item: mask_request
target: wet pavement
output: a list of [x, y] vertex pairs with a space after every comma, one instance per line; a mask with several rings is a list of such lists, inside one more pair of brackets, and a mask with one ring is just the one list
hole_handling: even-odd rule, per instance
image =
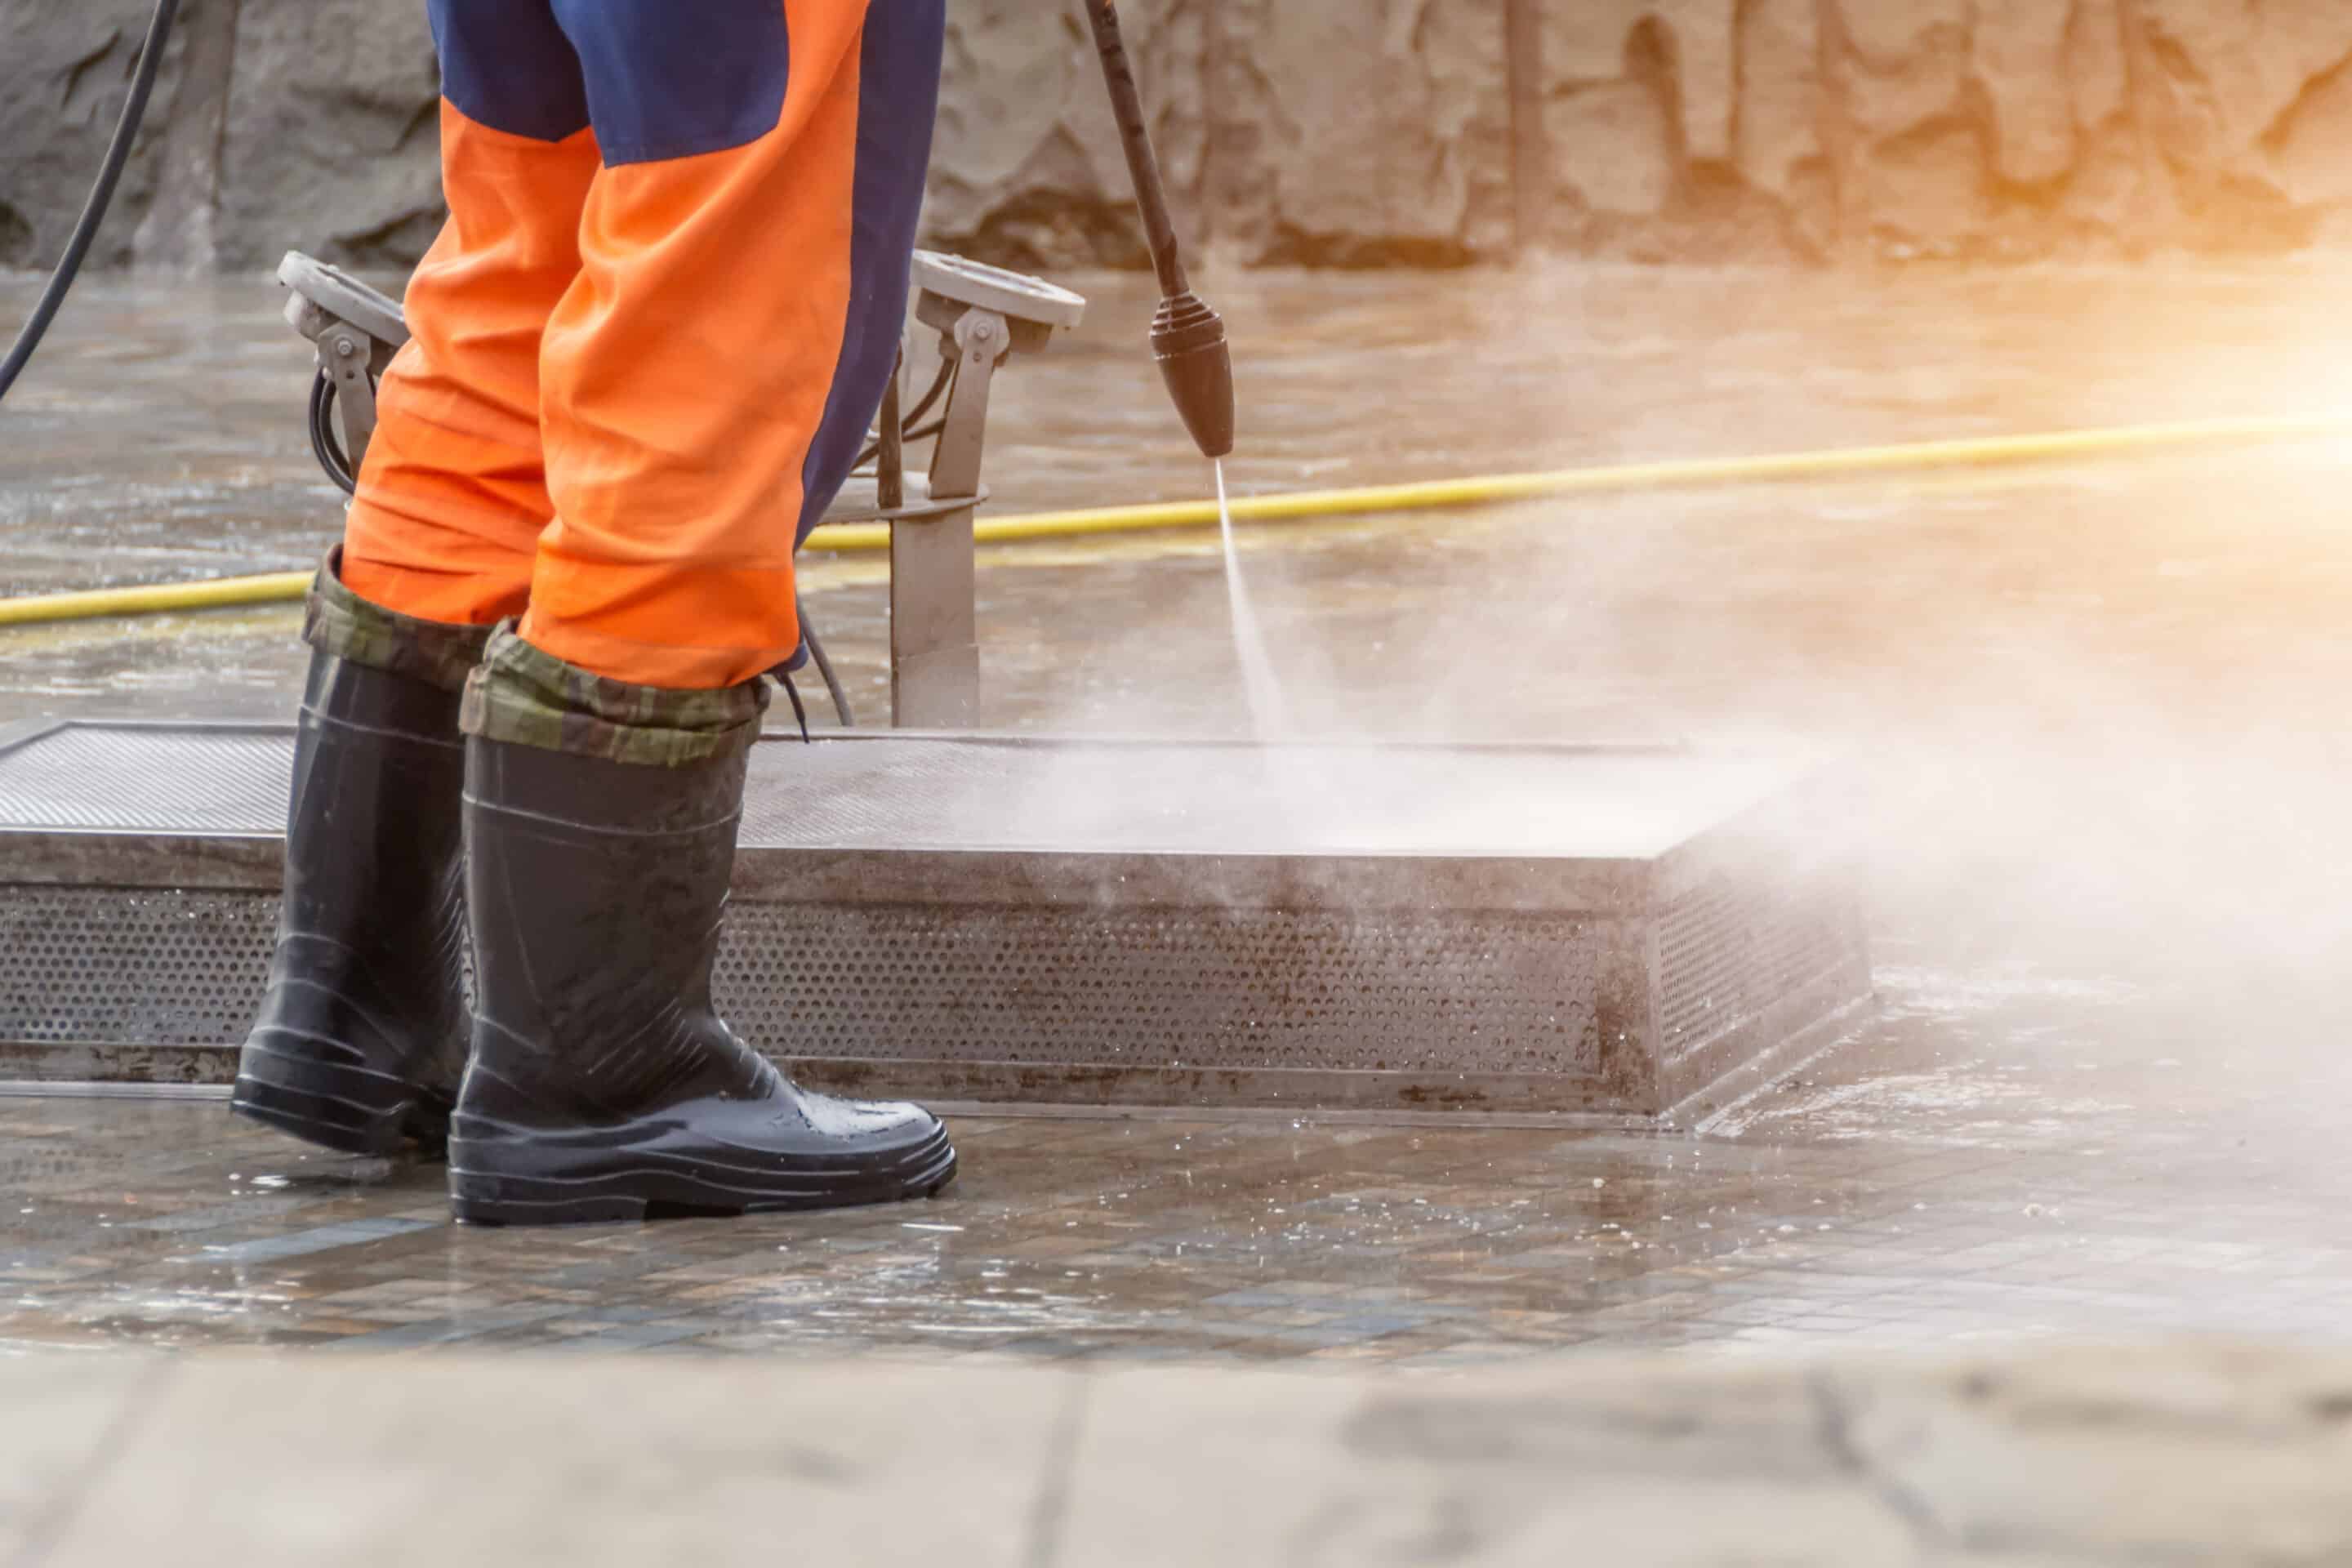
[[[1883, 1011], [1791, 1086], [1666, 1137], [1573, 1129], [965, 1119], [961, 1186], [921, 1210], [538, 1235], [453, 1230], [430, 1170], [352, 1170], [234, 1125], [216, 1103], [0, 1099], [0, 1343], [501, 1343], [1346, 1359], [1433, 1365], [1620, 1344], [1890, 1343], [2179, 1329], [2341, 1336], [2352, 1296], [2347, 1187], [2352, 734], [2352, 535], [2341, 503], [2352, 446], [2319, 441], [2015, 472], [1592, 499], [1494, 511], [1252, 530], [1244, 555], [1288, 706], [1310, 731], [1458, 738], [1790, 740], [1843, 750], [1860, 782]], [[1221, 279], [1244, 359], [1244, 491], [1597, 461], [2345, 406], [2352, 386], [2327, 324], [2347, 319], [2352, 278], [2315, 266], [2257, 272], [1933, 274], [1873, 279], [1666, 272]], [[190, 299], [109, 281], [85, 290], [0, 420], [0, 578], [13, 592], [290, 567], [313, 556], [335, 511], [299, 436], [304, 357], [261, 284], [206, 285]], [[1029, 729], [1235, 732], [1245, 723], [1213, 542], [1184, 536], [989, 551], [981, 606], [992, 719]], [[1087, 332], [1007, 376], [990, 466], [1003, 506], [1023, 510], [1202, 492], [1134, 341], [1149, 310], [1132, 280], [1078, 279], [1097, 300]], [[291, 608], [0, 633], [0, 711], [285, 712], [299, 658]], [[870, 708], [883, 681], [880, 562], [812, 561], [810, 609]], [[30, 293], [0, 282], [0, 321]]]
[[[2352, 1313], [2352, 1171], [2334, 1133], [2348, 1088], [2343, 1065], [2294, 1084], [2266, 1076], [2217, 1089], [2176, 1059], [2103, 1064], [2090, 1037], [2122, 1000], [2024, 984], [2011, 997], [1900, 1002], [1804, 1077], [1690, 1134], [1488, 1123], [956, 1117], [964, 1175], [938, 1201], [840, 1214], [532, 1231], [454, 1227], [437, 1168], [314, 1154], [231, 1118], [219, 1100], [0, 1100], [0, 1348], [147, 1344], [1013, 1353], [1037, 1358], [1370, 1361], [1424, 1367], [1508, 1360], [1574, 1348], [1896, 1346], [2177, 1331], [2339, 1338]], [[2058, 1015], [2084, 1031], [2078, 1061], [2035, 1048], [2033, 1020]]]

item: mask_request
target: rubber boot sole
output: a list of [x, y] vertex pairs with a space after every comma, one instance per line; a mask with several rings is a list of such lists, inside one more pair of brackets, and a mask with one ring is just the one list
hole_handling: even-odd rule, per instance
[[[491, 1226], [543, 1226], [798, 1212], [876, 1205], [937, 1196], [957, 1175], [957, 1157], [943, 1126], [919, 1143], [863, 1163], [841, 1160], [753, 1166], [646, 1149], [608, 1149], [594, 1162], [562, 1159], [567, 1168], [556, 1174], [528, 1142], [457, 1140], [452, 1145], [449, 1179], [453, 1213], [461, 1223]], [[520, 1163], [539, 1167], [527, 1175], [512, 1168]]]
[[436, 1161], [446, 1153], [452, 1102], [413, 1085], [362, 1068], [270, 1052], [248, 1045], [229, 1102], [234, 1112], [322, 1148], [347, 1154], [385, 1156], [406, 1154]]

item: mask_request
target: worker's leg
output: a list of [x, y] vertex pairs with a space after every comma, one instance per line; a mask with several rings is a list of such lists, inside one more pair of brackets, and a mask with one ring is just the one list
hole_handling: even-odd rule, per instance
[[797, 535], [846, 475], [895, 358], [944, 26], [941, 0], [555, 0], [582, 59], [604, 158], [582, 229], [583, 274], [548, 329], [543, 425], [558, 521], [547, 531], [521, 631], [498, 633], [466, 693], [467, 873], [478, 989], [472, 1057], [452, 1121], [451, 1193], [460, 1219], [515, 1223], [818, 1206], [934, 1193], [956, 1169], [946, 1128], [918, 1107], [844, 1102], [800, 1090], [713, 1012], [710, 980], [764, 693], [757, 678], [795, 650], [792, 557]]
[[461, 877], [459, 694], [497, 617], [521, 610], [538, 535], [549, 516], [537, 425], [539, 346], [546, 320], [577, 268], [577, 217], [597, 161], [576, 63], [544, 0], [436, 0], [432, 12], [445, 62], [444, 169], [452, 216], [408, 291], [412, 339], [383, 381], [380, 429], [368, 452], [340, 563], [331, 555], [313, 592], [305, 636], [315, 649], [303, 699], [289, 811], [284, 899], [269, 983], [242, 1054], [232, 1105], [240, 1112], [335, 1149], [373, 1152], [442, 1142], [469, 1037], [461, 979], [466, 933]]
[[603, 158], [580, 229], [581, 274], [549, 324], [542, 358], [542, 424], [556, 521], [542, 539], [522, 637], [535, 647], [599, 676], [656, 688], [712, 689], [745, 683], [796, 649], [792, 556], [798, 538], [843, 483], [883, 393], [904, 317], [908, 264], [935, 114], [944, 0], [703, 0], [687, 12], [664, 0], [553, 0], [581, 61]]
[[412, 337], [381, 381], [379, 415], [346, 529], [343, 583], [364, 600], [414, 617], [483, 625], [523, 612], [539, 536], [551, 517], [541, 437], [541, 352], [547, 321], [578, 273], [580, 216], [599, 162], [578, 62], [548, 0], [429, 0], [443, 68], [442, 168], [450, 217], [410, 281], [405, 301]]

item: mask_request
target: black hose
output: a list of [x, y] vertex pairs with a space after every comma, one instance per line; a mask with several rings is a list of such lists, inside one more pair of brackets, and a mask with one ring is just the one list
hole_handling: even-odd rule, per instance
[[347, 495], [356, 495], [356, 476], [332, 426], [332, 413], [337, 395], [335, 382], [323, 369], [315, 376], [309, 404], [309, 435], [315, 458], [331, 480]]
[[855, 728], [855, 721], [849, 700], [815, 630], [806, 616], [803, 604], [796, 598], [796, 612], [803, 641], [807, 645], [812, 658], [832, 699], [843, 728]]
[[[944, 358], [929, 387], [903, 417], [902, 441], [912, 443], [937, 434], [944, 428], [944, 416], [929, 425], [919, 426], [919, 423], [950, 387], [960, 365], [960, 355], [950, 355]], [[860, 469], [879, 456], [881, 445], [878, 439], [866, 444], [853, 466]]]
[[930, 385], [904, 417], [904, 424], [910, 428], [927, 415], [950, 385], [960, 366], [960, 355], [945, 355]]
[[35, 352], [75, 280], [110, 204], [143, 117], [177, 6], [177, 0], [157, 0], [134, 74], [131, 91], [121, 114], [100, 174], [55, 271], [0, 368], [0, 398], [5, 398]]

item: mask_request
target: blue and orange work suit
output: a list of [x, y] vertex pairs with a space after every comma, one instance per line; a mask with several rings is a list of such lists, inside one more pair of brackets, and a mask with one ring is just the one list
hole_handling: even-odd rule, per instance
[[848, 477], [895, 363], [939, 89], [946, 0], [430, 0], [443, 73], [442, 162], [449, 219], [407, 289], [412, 339], [383, 377], [379, 421], [346, 526], [342, 583], [364, 600], [422, 620], [479, 626], [518, 616], [525, 642], [587, 672], [638, 686], [703, 690], [747, 683], [797, 650], [793, 553]]

